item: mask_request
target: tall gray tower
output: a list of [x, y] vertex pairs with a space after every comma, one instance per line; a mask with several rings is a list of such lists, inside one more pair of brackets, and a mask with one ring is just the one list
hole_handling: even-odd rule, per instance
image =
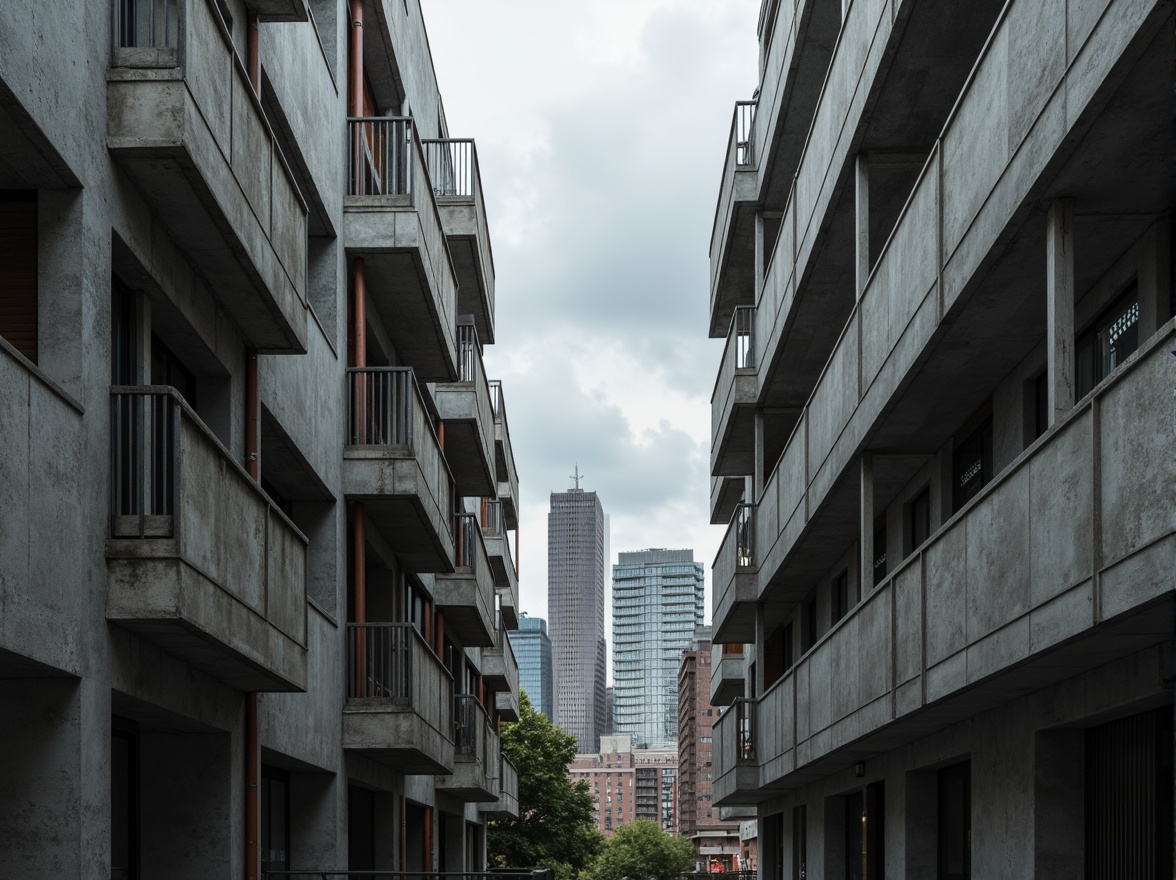
[[704, 609], [704, 567], [693, 559], [693, 550], [652, 549], [635, 552], [621, 552], [613, 569], [613, 725], [616, 733], [630, 735], [635, 746], [658, 749], [678, 742], [678, 672], [682, 651], [690, 646], [696, 627], [702, 624]]
[[605, 517], [597, 494], [579, 488], [580, 475], [577, 468], [576, 487], [563, 493], [551, 492], [548, 520], [548, 597], [549, 629], [555, 673], [555, 723], [576, 738], [578, 752], [597, 752], [605, 721], [606, 653], [604, 635], [604, 581]]

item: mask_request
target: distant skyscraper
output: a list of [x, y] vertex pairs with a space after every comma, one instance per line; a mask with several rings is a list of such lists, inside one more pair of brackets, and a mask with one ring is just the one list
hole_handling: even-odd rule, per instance
[[552, 646], [547, 631], [547, 623], [543, 618], [529, 617], [525, 613], [520, 617], [518, 630], [507, 632], [517, 662], [521, 689], [526, 692], [533, 708], [553, 720], [554, 715]]
[[683, 649], [689, 648], [696, 626], [702, 625], [704, 609], [704, 567], [693, 559], [693, 550], [650, 550], [620, 553], [613, 571], [613, 724], [616, 734], [629, 734], [638, 747], [655, 748], [676, 744], [678, 731], [677, 671]]
[[577, 469], [577, 487], [562, 493], [551, 493], [548, 521], [548, 589], [549, 627], [555, 671], [555, 723], [577, 738], [577, 751], [585, 753], [597, 752], [605, 721], [605, 694], [606, 668], [604, 630], [604, 572], [605, 518], [597, 494], [578, 488], [580, 476]]

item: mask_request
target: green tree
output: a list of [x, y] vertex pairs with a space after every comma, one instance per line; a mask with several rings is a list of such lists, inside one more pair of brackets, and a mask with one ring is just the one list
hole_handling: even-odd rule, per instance
[[645, 819], [640, 819], [619, 828], [611, 839], [606, 840], [600, 855], [589, 871], [590, 880], [670, 880], [691, 869], [694, 861], [694, 848], [689, 839], [669, 836], [656, 822]]
[[602, 839], [595, 827], [593, 800], [586, 782], [572, 783], [567, 771], [575, 755], [575, 738], [555, 727], [545, 715], [535, 712], [524, 691], [520, 696], [520, 716], [517, 722], [503, 724], [501, 732], [502, 750], [518, 770], [519, 817], [491, 821], [487, 835], [487, 848], [490, 863], [511, 867], [551, 867], [561, 879], [577, 876], [599, 852]]

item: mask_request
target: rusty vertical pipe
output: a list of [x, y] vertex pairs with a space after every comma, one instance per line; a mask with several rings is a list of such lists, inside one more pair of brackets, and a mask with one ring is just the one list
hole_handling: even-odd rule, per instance
[[431, 873], [434, 869], [434, 857], [433, 853], [434, 839], [434, 830], [433, 826], [434, 818], [434, 810], [432, 806], [424, 806], [425, 817], [424, 838], [424, 870]]
[[362, 257], [356, 257], [353, 266], [353, 281], [352, 326], [354, 367], [366, 367], [366, 277], [364, 261]]
[[250, 82], [255, 95], [260, 99], [261, 95], [261, 67], [259, 45], [259, 15], [255, 12], [249, 12], [248, 17], [247, 70]]
[[401, 796], [400, 801], [400, 845], [399, 849], [400, 869], [403, 873], [408, 870], [407, 865], [407, 800], [405, 796]]
[[434, 650], [438, 658], [445, 664], [445, 658], [443, 654], [444, 648], [444, 612], [438, 608], [435, 613], [434, 640]]
[[260, 873], [260, 850], [259, 841], [260, 811], [259, 807], [260, 757], [259, 753], [257, 715], [258, 697], [256, 693], [246, 693], [246, 729], [245, 733], [246, 749], [246, 875], [247, 880], [258, 880]]
[[363, 31], [364, 23], [363, 0], [350, 0], [350, 8], [351, 30], [349, 35], [348, 76], [348, 115], [355, 117], [363, 116], [363, 69], [364, 65], [363, 50]]

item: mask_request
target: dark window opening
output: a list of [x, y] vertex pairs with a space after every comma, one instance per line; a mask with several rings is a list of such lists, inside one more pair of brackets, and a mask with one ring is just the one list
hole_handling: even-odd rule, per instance
[[1034, 382], [1034, 440], [1042, 436], [1049, 427], [1049, 404], [1048, 381], [1048, 370], [1036, 378]]
[[132, 721], [115, 716], [112, 720], [111, 751], [111, 821], [110, 825], [111, 843], [111, 880], [135, 880], [138, 876], [139, 782], [138, 775], [138, 738], [137, 725]]
[[111, 323], [112, 337], [111, 360], [111, 384], [129, 386], [137, 384], [136, 369], [135, 365], [137, 353], [137, 334], [138, 324], [134, 294], [116, 277], [112, 277], [112, 314]]
[[806, 805], [793, 808], [792, 814], [793, 830], [792, 838], [793, 878], [797, 880], [807, 880], [807, 834]]
[[194, 376], [164, 342], [158, 336], [152, 335], [151, 384], [173, 386], [194, 410], [196, 406], [196, 384]]
[[1133, 283], [1075, 342], [1077, 396], [1081, 398], [1091, 391], [1097, 384], [1139, 348], [1139, 307], [1137, 286]]
[[289, 774], [285, 771], [262, 764], [261, 772], [260, 807], [261, 862], [262, 872], [290, 870], [289, 835]]
[[835, 623], [842, 619], [848, 612], [850, 607], [850, 601], [848, 575], [848, 571], [843, 571], [833, 579], [831, 588], [832, 610], [832, 622]]
[[32, 363], [37, 363], [38, 353], [38, 230], [37, 193], [33, 191], [0, 192], [0, 268], [0, 335]]
[[908, 542], [907, 553], [912, 552], [918, 548], [929, 538], [931, 533], [930, 512], [930, 495], [929, 488], [925, 488], [907, 505], [907, 524]]
[[969, 880], [971, 874], [970, 762], [965, 762], [939, 771], [938, 777], [938, 880]]
[[886, 577], [888, 569], [887, 564], [887, 535], [885, 525], [875, 531], [873, 542], [873, 586], [877, 586]]
[[982, 488], [993, 478], [993, 434], [991, 417], [956, 448], [953, 458], [953, 507], [957, 511], [979, 494]]

